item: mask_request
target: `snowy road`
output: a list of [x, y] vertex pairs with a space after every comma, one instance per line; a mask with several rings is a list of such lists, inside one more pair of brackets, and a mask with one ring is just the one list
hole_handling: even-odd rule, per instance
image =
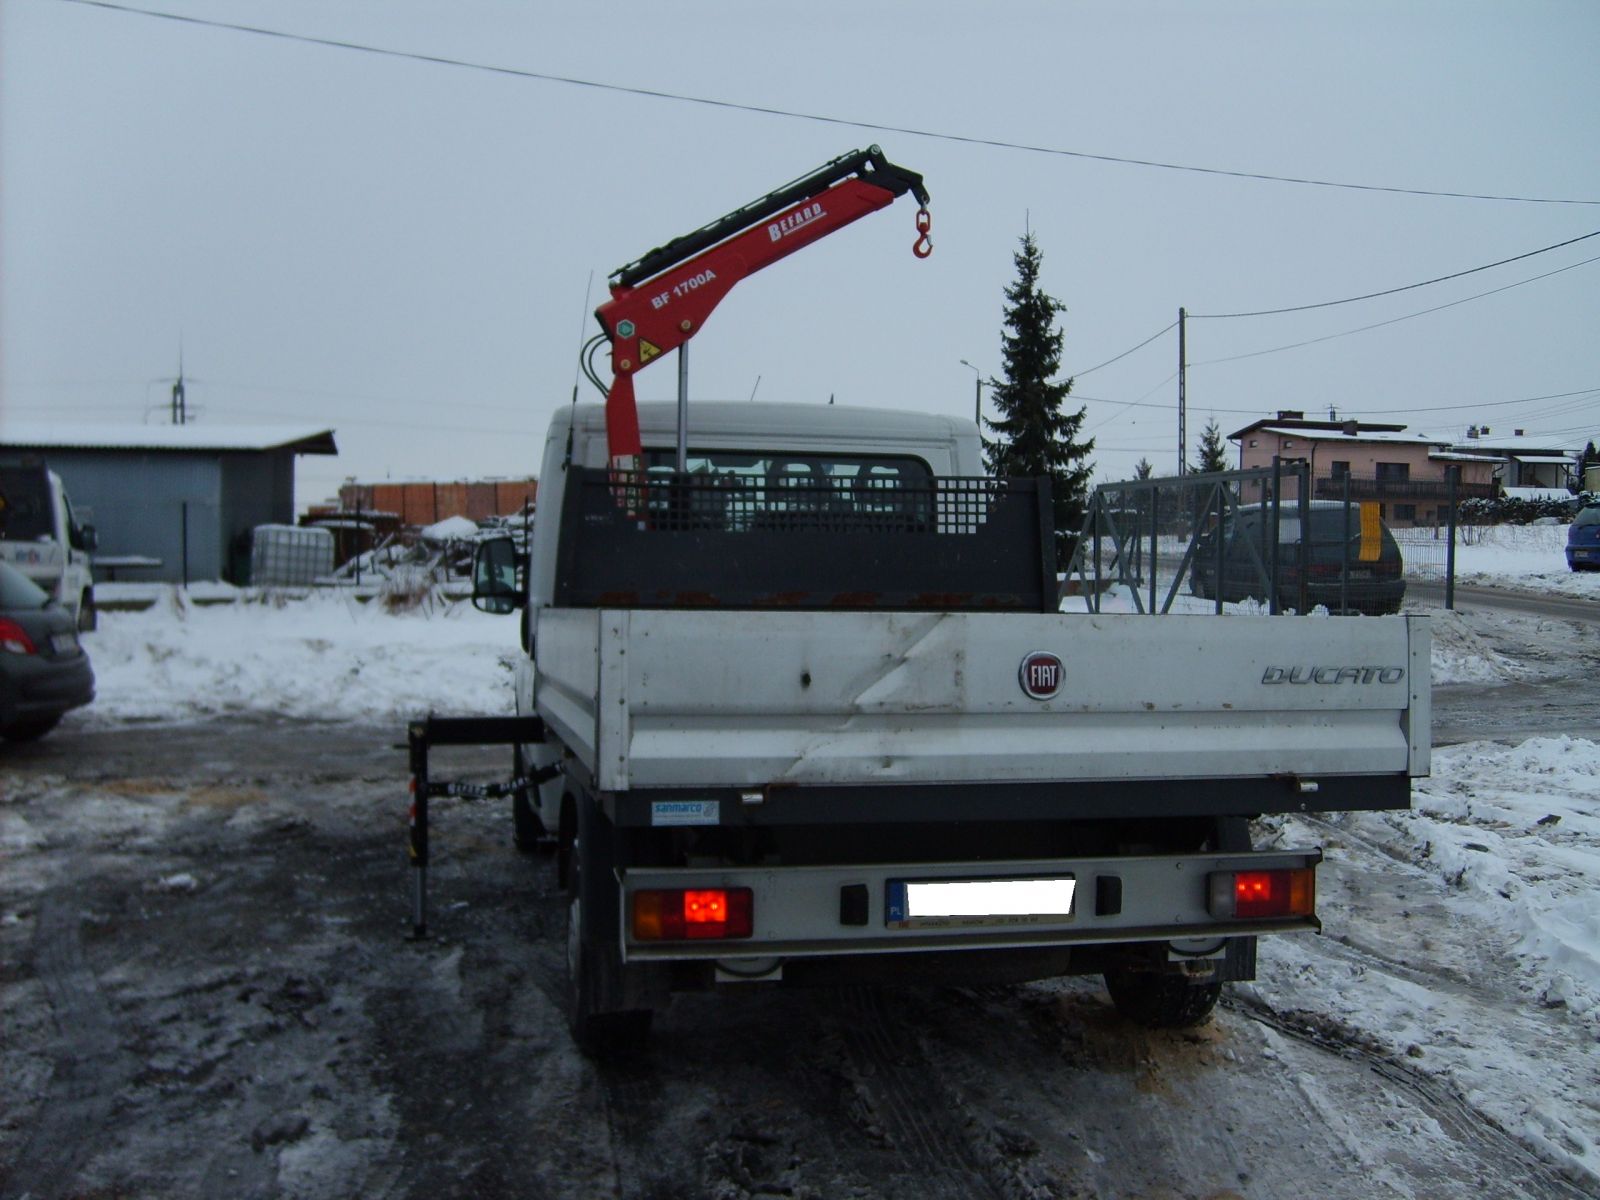
[[[1548, 619], [1582, 623], [1590, 625], [1600, 624], [1600, 604], [1593, 598], [1579, 598], [1501, 587], [1490, 587], [1461, 584], [1454, 589], [1454, 601], [1457, 608], [1471, 610], [1484, 609], [1525, 613]], [[1440, 583], [1413, 581], [1408, 584], [1408, 593], [1413, 600], [1443, 607], [1446, 588]]]
[[[1572, 1013], [1528, 1003], [1517, 1021], [1514, 987], [1480, 991], [1455, 960], [1398, 954], [1346, 898], [1371, 864], [1332, 853], [1328, 937], [1293, 939], [1291, 950], [1263, 956], [1264, 976], [1200, 1032], [1158, 1035], [1128, 1028], [1088, 980], [992, 988], [743, 993], [681, 997], [660, 1021], [655, 1053], [640, 1067], [596, 1069], [572, 1051], [560, 1013], [563, 911], [550, 863], [513, 854], [498, 806], [439, 804], [433, 941], [406, 944], [399, 755], [390, 729], [339, 730], [287, 722], [230, 721], [144, 733], [70, 735], [10, 754], [5, 764], [6, 902], [0, 930], [8, 1036], [0, 1055], [0, 1153], [7, 1195], [219, 1196], [884, 1197], [1250, 1196], [1569, 1197], [1595, 1186], [1560, 1140], [1593, 1119], [1594, 1088], [1565, 1097], [1590, 1108], [1544, 1131], [1558, 1146], [1536, 1144], [1504, 1107], [1552, 1076], [1501, 1050], [1490, 1057], [1513, 1099], [1491, 1105], [1431, 1037], [1419, 1058], [1340, 1002], [1351, 978], [1379, 991], [1371, 1012], [1388, 1020], [1398, 987], [1482, 1010], [1459, 1036], [1525, 1038], [1528, 1062], [1559, 1059], [1593, 1082], [1595, 1030]], [[1446, 903], [1450, 883], [1402, 871], [1420, 931], [1428, 905]], [[1314, 836], [1355, 846], [1353, 833], [1322, 829]], [[473, 767], [500, 764], [464, 751]]]

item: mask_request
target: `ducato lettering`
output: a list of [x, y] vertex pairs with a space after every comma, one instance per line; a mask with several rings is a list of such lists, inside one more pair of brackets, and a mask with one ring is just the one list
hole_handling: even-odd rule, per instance
[[1260, 682], [1264, 685], [1293, 684], [1313, 684], [1327, 685], [1350, 684], [1369, 685], [1375, 683], [1387, 685], [1401, 683], [1405, 677], [1405, 669], [1401, 667], [1351, 666], [1340, 667], [1307, 665], [1290, 667], [1267, 667]]

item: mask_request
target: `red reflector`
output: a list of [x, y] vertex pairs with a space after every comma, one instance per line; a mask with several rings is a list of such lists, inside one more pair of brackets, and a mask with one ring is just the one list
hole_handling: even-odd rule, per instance
[[29, 655], [37, 654], [37, 648], [20, 624], [11, 619], [0, 619], [0, 651]]
[[753, 927], [753, 892], [748, 888], [727, 889], [653, 889], [634, 892], [632, 906], [632, 928], [634, 939], [642, 941], [750, 938]]
[[1238, 872], [1233, 877], [1233, 917], [1245, 919], [1312, 915], [1315, 905], [1315, 874], [1312, 868]]

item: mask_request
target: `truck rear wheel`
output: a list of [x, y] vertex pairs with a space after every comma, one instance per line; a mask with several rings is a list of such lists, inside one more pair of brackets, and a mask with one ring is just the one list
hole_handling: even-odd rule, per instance
[[567, 942], [567, 1012], [569, 1028], [581, 1051], [595, 1059], [612, 1060], [641, 1053], [647, 1042], [654, 1012], [648, 1009], [622, 1009], [623, 969], [617, 940], [618, 908], [608, 829], [601, 829], [602, 820], [587, 799], [579, 799], [578, 835], [571, 849]]
[[1114, 970], [1105, 972], [1106, 987], [1117, 1010], [1124, 1018], [1144, 1027], [1154, 1029], [1182, 1029], [1197, 1026], [1209, 1018], [1221, 995], [1222, 983], [1192, 983], [1182, 975], [1154, 972]]
[[80, 597], [80, 603], [77, 616], [77, 627], [80, 632], [87, 632], [94, 631], [97, 627], [97, 614], [94, 604], [92, 592], [85, 590]]

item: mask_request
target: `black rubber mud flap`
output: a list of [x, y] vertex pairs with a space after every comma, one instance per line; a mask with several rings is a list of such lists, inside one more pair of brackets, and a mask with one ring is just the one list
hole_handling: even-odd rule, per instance
[[569, 1027], [579, 1048], [590, 1057], [608, 1060], [640, 1054], [647, 1044], [653, 1013], [650, 1008], [630, 1007], [619, 943], [619, 891], [615, 875], [617, 833], [590, 798], [580, 796], [577, 806], [577, 837], [571, 856], [567, 947], [568, 969], [567, 1005]]

